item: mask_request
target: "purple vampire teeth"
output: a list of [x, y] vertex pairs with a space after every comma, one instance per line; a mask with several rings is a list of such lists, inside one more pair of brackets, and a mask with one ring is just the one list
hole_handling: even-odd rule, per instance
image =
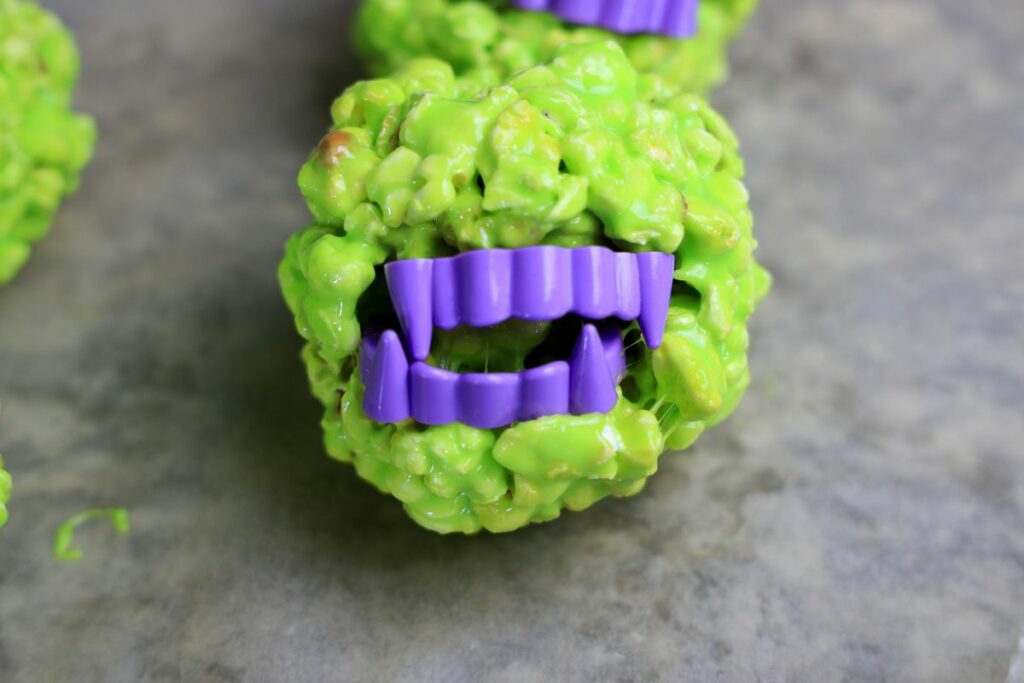
[[[636, 254], [615, 252], [603, 247], [570, 248], [537, 246], [513, 250], [493, 249], [474, 251], [447, 258], [401, 260], [384, 265], [387, 284], [406, 344], [394, 330], [365, 335], [362, 346], [361, 375], [366, 389], [363, 409], [376, 422], [393, 423], [411, 419], [430, 426], [460, 422], [479, 428], [496, 428], [549, 415], [610, 412], [617, 400], [616, 387], [626, 373], [621, 329], [612, 320], [637, 321], [648, 348], [659, 348], [664, 333], [673, 279], [674, 255], [656, 252]], [[434, 327], [452, 329], [459, 326], [490, 327], [510, 319], [553, 321], [570, 314], [596, 322], [584, 324], [570, 359], [515, 373], [456, 373], [428, 365]]]
[[696, 32], [698, 0], [512, 0], [512, 4], [524, 10], [549, 12], [570, 23], [598, 26], [615, 33], [625, 34], [654, 33], [674, 38], [684, 38], [692, 36]]

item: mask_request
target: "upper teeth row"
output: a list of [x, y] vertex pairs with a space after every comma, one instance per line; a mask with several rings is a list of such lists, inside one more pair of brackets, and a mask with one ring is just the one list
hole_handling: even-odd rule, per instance
[[571, 313], [594, 321], [612, 317], [627, 321], [637, 320], [649, 348], [659, 348], [664, 331], [672, 285], [674, 265], [674, 255], [657, 252], [635, 254], [616, 252], [603, 247], [566, 248], [553, 246], [536, 246], [512, 250], [492, 249], [474, 251], [447, 258], [402, 260], [386, 264], [385, 272], [392, 301], [413, 359], [422, 360], [430, 355], [433, 328], [452, 329], [462, 324], [485, 328], [513, 318], [531, 321], [551, 321]]

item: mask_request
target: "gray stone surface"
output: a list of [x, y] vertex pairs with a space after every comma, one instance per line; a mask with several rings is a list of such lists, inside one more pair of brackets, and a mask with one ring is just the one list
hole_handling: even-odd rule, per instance
[[[10, 525], [0, 533], [0, 679], [6, 683], [177, 681], [703, 681], [782, 683], [1001, 683], [1024, 622], [1024, 163], [1024, 5], [1017, 0], [770, 0], [737, 50], [737, 75], [717, 99], [744, 139], [763, 258], [777, 276], [777, 289], [754, 323], [754, 386], [740, 412], [685, 454], [668, 456], [645, 494], [505, 537], [441, 538], [414, 527], [394, 503], [321, 454], [317, 407], [307, 393], [291, 323], [277, 292], [274, 270], [286, 236], [307, 221], [293, 175], [326, 124], [328, 101], [357, 73], [344, 35], [350, 3], [333, 0], [52, 0], [80, 36], [86, 62], [80, 101], [102, 124], [102, 144], [83, 186], [21, 277], [0, 293], [0, 446], [17, 481]], [[61, 520], [85, 507], [128, 506], [134, 528], [125, 538], [96, 523], [77, 534], [85, 559], [68, 567], [49, 558], [50, 537]]]

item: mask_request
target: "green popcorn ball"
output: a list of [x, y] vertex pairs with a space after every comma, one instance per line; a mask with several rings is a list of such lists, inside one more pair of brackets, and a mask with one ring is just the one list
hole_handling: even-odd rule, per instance
[[6, 506], [10, 499], [12, 481], [9, 474], [3, 467], [3, 460], [0, 456], [0, 529], [4, 526], [8, 518], [8, 512]]
[[499, 84], [516, 73], [551, 59], [562, 45], [616, 39], [638, 71], [663, 79], [676, 89], [703, 94], [724, 81], [728, 74], [727, 48], [732, 38], [740, 32], [759, 0], [702, 0], [699, 8], [698, 31], [694, 37], [682, 40], [654, 35], [617, 35], [598, 28], [566, 24], [550, 13], [511, 10], [503, 0], [366, 0], [359, 14], [355, 34], [356, 46], [374, 76], [388, 76], [411, 60], [422, 57], [434, 57], [452, 64], [465, 92], [475, 94]]
[[[736, 406], [749, 382], [747, 320], [770, 286], [769, 276], [753, 259], [755, 244], [737, 139], [723, 119], [698, 95], [651, 91], [616, 41], [558, 47], [552, 59], [470, 99], [465, 97], [450, 65], [434, 59], [412, 59], [390, 78], [360, 82], [347, 89], [332, 105], [334, 124], [300, 171], [299, 184], [316, 222], [290, 239], [278, 273], [285, 298], [305, 343], [303, 354], [313, 393], [326, 406], [322, 422], [328, 454], [353, 465], [360, 476], [400, 500], [413, 520], [437, 532], [507, 531], [557, 517], [563, 509], [582, 510], [605, 497], [634, 495], [654, 472], [663, 451], [688, 447], [704, 429], [724, 419]], [[394, 312], [382, 272], [384, 263], [402, 259], [443, 257], [473, 250], [524, 247], [533, 245], [602, 246], [625, 252], [661, 251], [674, 254], [676, 268], [664, 342], [656, 351], [647, 348], [634, 322], [624, 332], [628, 369], [614, 408], [606, 414], [554, 415], [497, 429], [481, 429], [458, 423], [432, 427], [408, 420], [394, 424], [375, 423], [365, 412], [360, 349], [363, 333]], [[491, 327], [436, 330], [428, 363], [457, 372], [515, 372], [534, 366], [538, 355], [566, 353], [568, 319], [551, 322], [506, 321]]]
[[70, 33], [53, 14], [26, 0], [0, 0], [0, 286], [11, 279], [28, 259], [31, 245], [46, 235], [62, 199], [77, 188], [81, 171], [91, 156], [97, 138], [93, 120], [71, 111], [71, 98], [79, 70], [79, 57]]

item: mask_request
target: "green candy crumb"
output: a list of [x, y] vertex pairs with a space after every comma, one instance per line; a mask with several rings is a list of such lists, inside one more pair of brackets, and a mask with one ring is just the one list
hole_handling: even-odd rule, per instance
[[71, 108], [71, 96], [79, 73], [79, 57], [71, 34], [52, 13], [27, 0], [0, 0], [0, 286], [11, 280], [29, 258], [31, 246], [47, 234], [62, 199], [77, 188], [80, 173], [93, 153], [97, 128], [90, 118], [74, 113]]
[[72, 547], [74, 533], [79, 526], [93, 519], [109, 518], [116, 532], [120, 535], [126, 534], [130, 530], [128, 512], [122, 508], [106, 508], [104, 509], [92, 509], [81, 512], [64, 521], [58, 528], [55, 534], [53, 544], [53, 554], [55, 558], [61, 561], [70, 563], [78, 561], [82, 556], [82, 551]]
[[[326, 449], [333, 458], [352, 464], [361, 477], [401, 501], [410, 517], [423, 526], [441, 533], [505, 532], [558, 517], [564, 509], [581, 510], [608, 496], [632, 496], [641, 490], [666, 449], [683, 449], [734, 409], [749, 383], [747, 320], [770, 287], [770, 278], [754, 259], [753, 223], [736, 136], [700, 96], [672, 90], [650, 90], [619, 43], [607, 41], [556, 48], [548, 62], [522, 71], [504, 83], [468, 97], [448, 64], [421, 57], [405, 63], [391, 78], [363, 81], [348, 88], [332, 105], [333, 126], [301, 169], [298, 182], [316, 223], [290, 238], [278, 273], [283, 293], [305, 345], [303, 354], [313, 394], [324, 404], [323, 425]], [[629, 369], [616, 406], [609, 414], [551, 416], [490, 431], [462, 425], [377, 424], [364, 414], [359, 352], [363, 323], [390, 306], [379, 266], [392, 259], [443, 256], [476, 249], [525, 247], [538, 244], [609, 246], [621, 251], [673, 251], [677, 268], [664, 345], [654, 352], [642, 344], [635, 325], [625, 331]], [[436, 330], [430, 363], [462, 372], [517, 371], [565, 334], [564, 325], [510, 321], [492, 328]]]

